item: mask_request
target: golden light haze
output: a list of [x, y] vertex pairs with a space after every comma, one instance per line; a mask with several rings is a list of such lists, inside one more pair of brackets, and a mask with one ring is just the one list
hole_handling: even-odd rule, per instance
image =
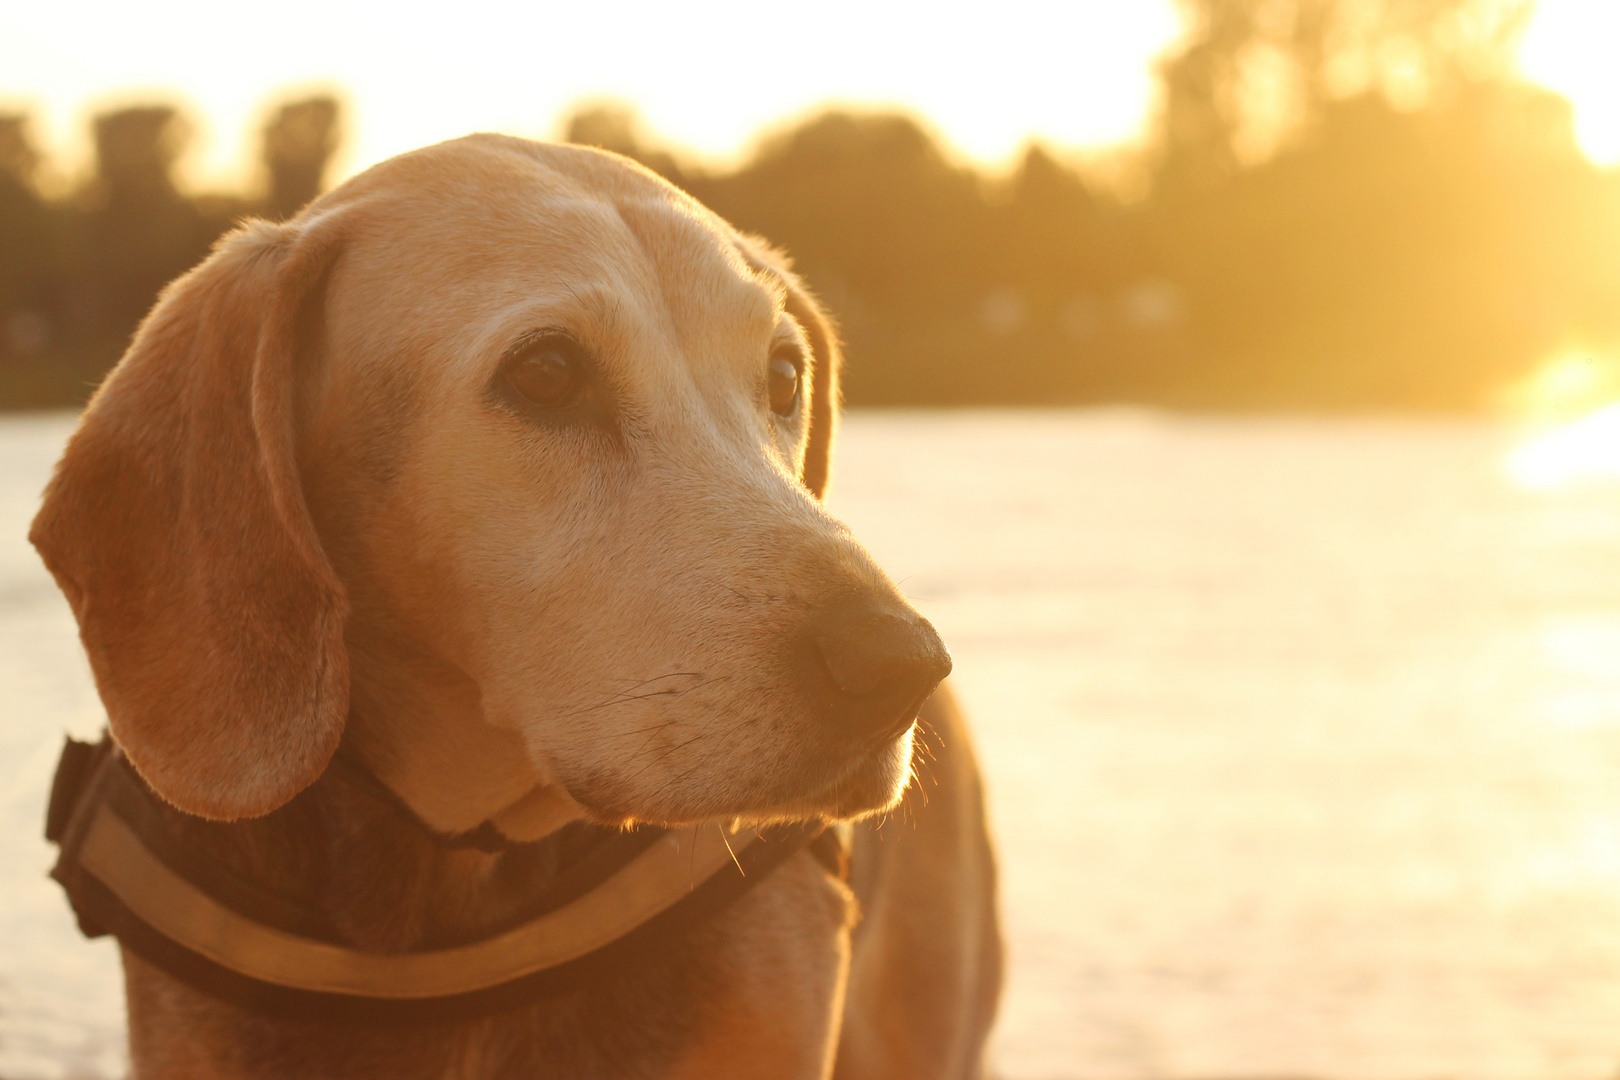
[[[932, 6], [835, 0], [804, 7], [739, 2], [554, 4], [286, 1], [271, 8], [185, 0], [132, 4], [100, 1], [80, 4], [18, 3], [0, 8], [0, 109], [27, 109], [35, 116], [42, 147], [69, 172], [88, 163], [85, 118], [110, 104], [153, 99], [177, 101], [195, 116], [202, 130], [181, 172], [191, 186], [241, 186], [249, 139], [271, 96], [309, 89], [337, 89], [348, 104], [349, 132], [334, 180], [400, 151], [481, 128], [548, 137], [558, 116], [583, 100], [607, 98], [631, 102], [660, 136], [698, 157], [720, 165], [737, 160], [760, 131], [829, 104], [905, 109], [924, 117], [955, 152], [982, 163], [1003, 163], [1030, 138], [1069, 150], [1095, 150], [1141, 139], [1157, 105], [1153, 66], [1185, 30], [1175, 0], [1083, 0]], [[1602, 164], [1620, 162], [1620, 70], [1608, 53], [1620, 34], [1620, 5], [1608, 0], [1542, 0], [1524, 41], [1522, 66], [1529, 77], [1572, 98], [1583, 148]]]

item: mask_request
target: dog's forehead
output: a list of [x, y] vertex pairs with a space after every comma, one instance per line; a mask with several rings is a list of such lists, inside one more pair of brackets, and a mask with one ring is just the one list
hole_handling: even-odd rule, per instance
[[658, 280], [659, 290], [673, 325], [694, 358], [711, 352], [724, 341], [708, 340], [739, 327], [766, 332], [775, 325], [784, 307], [787, 289], [779, 276], [747, 258], [737, 237], [706, 212], [692, 213], [692, 207], [663, 200], [639, 199], [618, 203], [615, 210], [636, 238]]
[[[537, 302], [589, 298], [614, 304], [626, 318], [667, 336], [696, 364], [721, 362], [741, 338], [756, 341], [778, 325], [786, 289], [777, 274], [750, 259], [730, 227], [672, 185], [620, 158], [596, 151], [480, 136], [405, 156], [356, 178], [355, 247], [345, 273], [368, 286], [357, 291], [389, 298], [364, 321], [394, 334], [443, 333], [452, 311], [470, 325]], [[408, 266], [412, 288], [395, 275]], [[393, 288], [373, 289], [392, 277]]]

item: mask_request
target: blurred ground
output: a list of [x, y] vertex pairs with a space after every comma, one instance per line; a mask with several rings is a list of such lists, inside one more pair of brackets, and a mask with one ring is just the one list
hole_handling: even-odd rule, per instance
[[[1530, 491], [1513, 485], [1503, 464], [1517, 433], [1485, 421], [1194, 419], [1116, 410], [852, 414], [845, 427], [831, 501], [951, 642], [959, 686], [977, 727], [1003, 859], [1011, 970], [995, 1058], [1009, 1080], [1316, 1076], [1333, 1080], [1609, 1080], [1620, 1058], [1620, 664], [1620, 487], [1598, 483]], [[55, 886], [43, 879], [50, 852], [37, 837], [44, 792], [63, 729], [89, 735], [100, 719], [66, 608], [21, 538], [67, 418], [0, 421], [0, 843], [0, 1074], [14, 1079], [118, 1074], [121, 991], [111, 948], [79, 940]]]

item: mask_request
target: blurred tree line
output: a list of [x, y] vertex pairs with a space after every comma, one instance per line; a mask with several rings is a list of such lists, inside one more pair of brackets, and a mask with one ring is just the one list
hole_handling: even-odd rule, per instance
[[217, 237], [248, 215], [287, 217], [318, 193], [338, 136], [338, 106], [333, 98], [317, 97], [282, 105], [262, 129], [263, 194], [257, 197], [216, 194], [186, 196], [177, 187], [172, 173], [191, 133], [184, 117], [167, 105], [126, 108], [98, 115], [93, 122], [94, 167], [91, 177], [63, 199], [46, 200], [35, 182], [41, 161], [30, 140], [26, 115], [0, 115], [0, 408], [80, 403], [122, 352], [133, 330], [163, 285], [201, 260]]
[[[567, 121], [567, 139], [635, 157], [738, 225], [785, 247], [839, 318], [848, 345], [851, 404], [1130, 402], [1216, 408], [1474, 408], [1556, 350], [1620, 344], [1620, 176], [1594, 168], [1577, 150], [1567, 103], [1512, 78], [1510, 58], [1528, 7], [1517, 0], [1183, 0], [1192, 31], [1160, 67], [1164, 101], [1133, 191], [1102, 184], [1034, 145], [1008, 176], [990, 176], [952, 161], [928, 132], [907, 116], [827, 112], [767, 138], [741, 167], [722, 172], [689, 165], [645, 135], [627, 109], [590, 107]], [[318, 191], [339, 130], [336, 103], [320, 97], [283, 107], [263, 129], [264, 196], [182, 196], [171, 177], [187, 129], [167, 107], [122, 110], [95, 120], [96, 174], [82, 189], [58, 201], [40, 197], [25, 117], [0, 117], [0, 405], [75, 403], [115, 358], [160, 285], [201, 258], [213, 238], [246, 213], [285, 217]]]

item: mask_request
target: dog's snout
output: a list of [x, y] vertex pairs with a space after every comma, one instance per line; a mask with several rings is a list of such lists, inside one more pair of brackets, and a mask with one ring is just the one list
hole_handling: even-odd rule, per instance
[[840, 724], [850, 733], [884, 740], [900, 735], [910, 726], [923, 702], [951, 671], [951, 656], [933, 626], [909, 609], [868, 603], [844, 603], [825, 611], [813, 626], [811, 638], [815, 659], [832, 695]]

